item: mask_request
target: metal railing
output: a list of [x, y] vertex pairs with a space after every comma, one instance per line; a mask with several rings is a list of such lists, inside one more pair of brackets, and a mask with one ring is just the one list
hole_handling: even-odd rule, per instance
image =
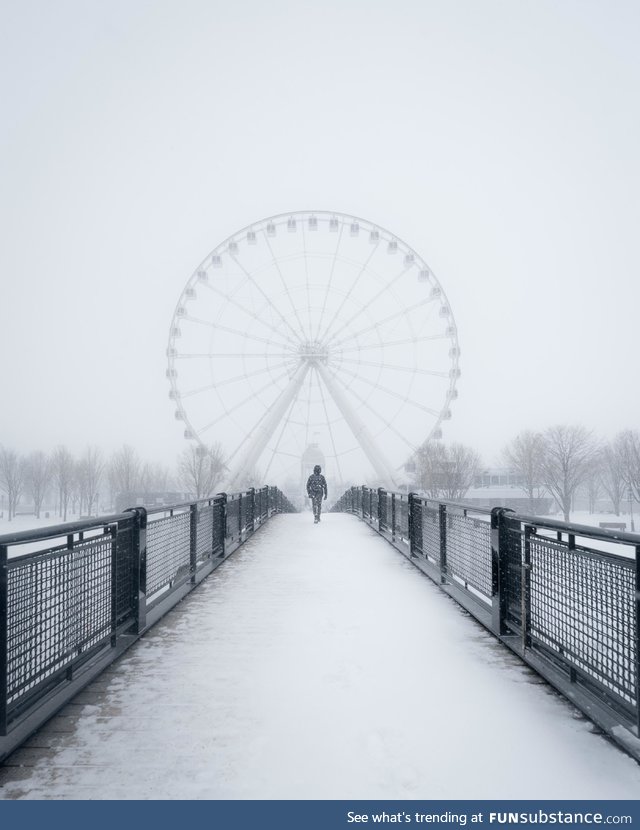
[[294, 512], [293, 506], [278, 488], [265, 487], [157, 509], [133, 508], [122, 513], [0, 536], [0, 762], [220, 564], [262, 524], [277, 512]]
[[363, 486], [348, 489], [331, 509], [337, 512], [351, 512], [370, 524], [496, 636], [557, 689], [636, 759], [640, 760], [640, 534], [613, 531], [516, 513], [506, 508], [483, 509]]

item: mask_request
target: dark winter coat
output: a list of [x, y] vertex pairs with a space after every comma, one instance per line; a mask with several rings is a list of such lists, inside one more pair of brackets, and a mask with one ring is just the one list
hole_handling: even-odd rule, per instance
[[309, 476], [306, 487], [308, 496], [314, 499], [320, 499], [324, 496], [326, 499], [327, 495], [327, 484], [324, 475], [320, 474], [313, 474]]

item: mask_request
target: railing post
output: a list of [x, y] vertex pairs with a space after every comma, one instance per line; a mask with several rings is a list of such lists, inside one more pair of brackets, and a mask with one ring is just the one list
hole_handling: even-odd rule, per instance
[[440, 559], [439, 568], [440, 566], [440, 578], [442, 583], [446, 582], [447, 566], [447, 515], [446, 504], [440, 503], [439, 506], [439, 515]]
[[191, 583], [195, 584], [196, 580], [197, 560], [197, 535], [198, 513], [198, 507], [197, 503], [190, 504], [190, 565]]
[[255, 519], [256, 513], [255, 508], [256, 504], [255, 491], [255, 487], [250, 487], [249, 495], [250, 519], [248, 523], [250, 525], [249, 529], [250, 529], [252, 533], [255, 529]]
[[0, 735], [7, 736], [7, 710], [8, 688], [8, 553], [6, 545], [0, 545]]
[[507, 605], [506, 582], [507, 555], [508, 549], [508, 533], [506, 525], [505, 513], [506, 509], [501, 507], [496, 507], [491, 510], [492, 579], [492, 630], [495, 635], [500, 636], [507, 633], [506, 618]]
[[385, 522], [383, 522], [383, 510], [382, 505], [385, 492], [384, 488], [380, 487], [378, 490], [378, 506], [377, 510], [378, 526], [378, 531], [381, 532], [385, 529]]
[[241, 542], [243, 541], [242, 533], [243, 525], [242, 512], [243, 498], [243, 494], [239, 492], [238, 499], [238, 541]]
[[361, 491], [361, 500], [360, 498], [361, 504], [360, 503], [361, 510], [361, 517], [364, 521], [365, 515], [365, 500], [364, 496], [366, 487], [362, 484]]
[[146, 628], [147, 582], [147, 547], [146, 543], [147, 527], [147, 510], [143, 507], [137, 507], [124, 511], [133, 513], [132, 565], [133, 573], [132, 585], [133, 591], [132, 599], [135, 622], [135, 633], [140, 633]]

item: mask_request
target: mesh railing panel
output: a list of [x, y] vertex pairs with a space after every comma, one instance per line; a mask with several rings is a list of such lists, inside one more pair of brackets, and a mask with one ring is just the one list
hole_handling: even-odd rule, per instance
[[422, 502], [421, 520], [422, 554], [428, 558], [436, 564], [440, 564], [440, 536], [439, 509], [437, 505], [434, 507], [426, 502]]
[[112, 568], [112, 536], [106, 535], [76, 545], [74, 549], [41, 554], [24, 560], [8, 560], [7, 606], [7, 701], [9, 705], [19, 703], [21, 698], [41, 683], [68, 666], [81, 654], [110, 639], [112, 626], [111, 603]]
[[196, 518], [196, 557], [197, 561], [202, 561], [209, 558], [212, 552], [213, 527], [214, 523], [214, 505], [204, 505], [198, 507]]
[[213, 505], [212, 517], [213, 529], [213, 556], [221, 555], [224, 549], [225, 510], [224, 505], [221, 501], [216, 500]]
[[492, 567], [491, 528], [489, 522], [452, 512], [447, 511], [447, 519], [446, 572], [490, 598], [492, 594]]
[[240, 501], [236, 498], [227, 500], [227, 534], [231, 537], [236, 537], [239, 533], [239, 519]]
[[533, 535], [529, 538], [530, 574], [529, 580], [530, 602], [530, 635], [586, 674], [630, 703], [636, 701], [635, 616], [635, 576], [633, 562], [596, 556], [579, 549], [571, 551], [565, 543]]
[[389, 496], [385, 491], [380, 495], [379, 502], [379, 515], [380, 519], [379, 528], [381, 530], [390, 530], [390, 522], [391, 514]]
[[400, 533], [402, 537], [408, 540], [409, 536], [409, 517], [408, 502], [405, 496], [400, 497], [396, 496], [395, 501], [395, 520], [396, 532]]
[[151, 595], [171, 584], [182, 569], [190, 569], [190, 515], [188, 511], [164, 518], [149, 522], [147, 528], [147, 594]]

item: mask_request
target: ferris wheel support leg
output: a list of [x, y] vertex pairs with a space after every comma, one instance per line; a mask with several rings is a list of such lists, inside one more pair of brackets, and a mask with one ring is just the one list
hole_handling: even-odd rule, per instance
[[238, 483], [242, 476], [250, 472], [254, 467], [269, 441], [301, 387], [309, 369], [309, 363], [303, 360], [288, 384], [276, 400], [268, 413], [258, 426], [248, 437], [248, 442], [244, 451], [233, 467], [227, 480], [226, 487], [231, 491]]
[[392, 468], [370, 434], [366, 426], [352, 408], [342, 390], [324, 364], [318, 361], [316, 367], [321, 377], [333, 399], [356, 439], [373, 467], [377, 476], [388, 486], [397, 486]]

